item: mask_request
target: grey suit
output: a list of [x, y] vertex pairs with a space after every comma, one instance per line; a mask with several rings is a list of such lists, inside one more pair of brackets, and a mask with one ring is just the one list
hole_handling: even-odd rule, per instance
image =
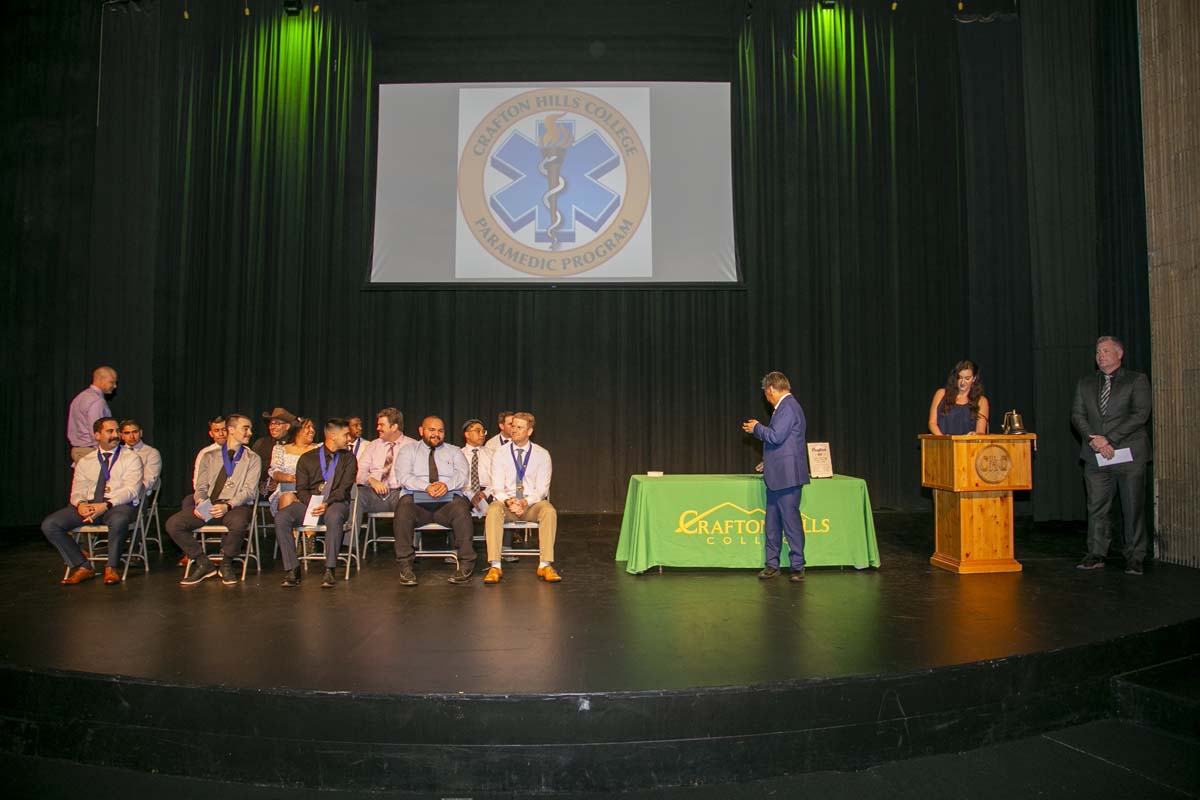
[[[1120, 367], [1113, 375], [1109, 400], [1104, 415], [1100, 411], [1100, 396], [1104, 381], [1103, 373], [1098, 371], [1081, 379], [1077, 385], [1071, 416], [1072, 424], [1082, 437], [1080, 457], [1083, 461], [1088, 508], [1088, 554], [1102, 558], [1107, 555], [1111, 539], [1110, 513], [1114, 495], [1120, 494], [1124, 520], [1125, 558], [1139, 563], [1144, 559], [1148, 542], [1144, 517], [1146, 467], [1153, 457], [1148, 427], [1152, 403], [1150, 383], [1144, 374]], [[1100, 467], [1089, 443], [1089, 435], [1104, 435], [1114, 449], [1129, 448], [1133, 459], [1131, 463]]]

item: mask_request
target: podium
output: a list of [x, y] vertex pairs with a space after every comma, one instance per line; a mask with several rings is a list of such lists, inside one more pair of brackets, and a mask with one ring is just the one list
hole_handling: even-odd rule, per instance
[[930, 560], [933, 565], [960, 574], [1021, 571], [1022, 565], [1014, 559], [1013, 536], [1013, 491], [1032, 489], [1031, 451], [1036, 434], [951, 436], [924, 434], [920, 436], [922, 451], [922, 486], [934, 489], [936, 550]]

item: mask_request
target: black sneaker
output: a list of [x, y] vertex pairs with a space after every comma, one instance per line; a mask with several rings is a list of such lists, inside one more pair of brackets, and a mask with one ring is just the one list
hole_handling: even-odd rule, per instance
[[1084, 570], [1090, 570], [1099, 569], [1104, 567], [1104, 559], [1100, 557], [1088, 554], [1076, 567], [1077, 569]]
[[795, 583], [803, 582], [805, 579], [805, 568], [802, 567], [797, 570], [792, 570], [790, 574], [789, 581]]
[[401, 567], [399, 579], [400, 584], [406, 586], [416, 586], [418, 583], [417, 579], [411, 568], [412, 567]]
[[291, 570], [286, 570], [284, 579], [281, 583], [281, 587], [290, 588], [295, 587], [299, 585], [301, 581], [300, 568], [298, 567]]
[[238, 572], [232, 563], [228, 560], [223, 560], [220, 565], [219, 572], [222, 584], [226, 586], [236, 585], [239, 581], [239, 577]]
[[467, 569], [458, 569], [453, 575], [446, 580], [453, 584], [466, 584], [471, 581], [473, 574], [473, 568], [469, 568]]
[[336, 577], [335, 570], [326, 568], [321, 585], [322, 588], [332, 588], [336, 586], [337, 579]]
[[1143, 565], [1141, 560], [1131, 559], [1127, 563], [1125, 574], [1143, 576]]
[[216, 576], [218, 572], [217, 566], [207, 559], [202, 558], [194, 562], [193, 567], [188, 576], [181, 580], [181, 585], [188, 586], [196, 585], [209, 578]]

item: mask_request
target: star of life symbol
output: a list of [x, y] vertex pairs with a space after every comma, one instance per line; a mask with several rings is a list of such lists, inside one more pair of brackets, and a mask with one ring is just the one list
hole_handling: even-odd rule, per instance
[[534, 242], [548, 243], [550, 250], [558, 250], [562, 243], [576, 242], [576, 224], [581, 223], [595, 233], [601, 230], [620, 206], [621, 196], [599, 181], [620, 164], [620, 156], [598, 132], [592, 131], [579, 140], [575, 139], [576, 122], [561, 119], [566, 115], [560, 112], [536, 123], [537, 141], [532, 140], [519, 130], [513, 130], [491, 156], [489, 164], [513, 182], [489, 196], [489, 205], [510, 232], [515, 234], [534, 222]]
[[[639, 88], [609, 89], [599, 93], [564, 87], [546, 87], [509, 95], [493, 94], [489, 111], [471, 110], [472, 127], [460, 127], [458, 248], [455, 267], [458, 277], [504, 277], [498, 268], [550, 279], [579, 275], [606, 264], [606, 275], [641, 277], [651, 275], [650, 156], [640, 132], [649, 133], [648, 92]], [[463, 248], [464, 237], [469, 237], [479, 249]], [[474, 100], [463, 91], [459, 105]]]

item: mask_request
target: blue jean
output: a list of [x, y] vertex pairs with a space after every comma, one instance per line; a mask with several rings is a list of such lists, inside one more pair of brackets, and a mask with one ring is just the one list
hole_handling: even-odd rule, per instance
[[804, 534], [802, 521], [799, 509], [802, 487], [796, 486], [778, 490], [767, 489], [767, 503], [765, 519], [766, 542], [765, 547], [765, 566], [778, 568], [782, 544], [782, 534], [786, 534], [788, 543], [791, 569], [798, 570], [804, 567]]
[[131, 505], [118, 505], [95, 517], [91, 523], [85, 523], [72, 505], [49, 514], [41, 523], [41, 531], [59, 552], [65, 563], [73, 569], [88, 563], [76, 541], [69, 533], [71, 529], [87, 524], [104, 525], [108, 526], [108, 567], [115, 569], [119, 567], [121, 554], [137, 514], [137, 508]]

